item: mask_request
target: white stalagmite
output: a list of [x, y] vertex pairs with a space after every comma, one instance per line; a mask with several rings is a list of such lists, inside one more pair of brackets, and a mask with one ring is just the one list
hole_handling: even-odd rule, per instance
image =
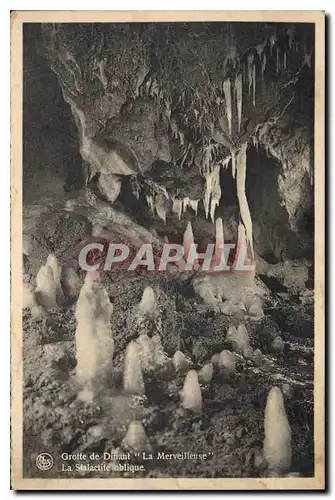
[[208, 363], [204, 365], [198, 373], [198, 376], [200, 383], [205, 384], [209, 384], [211, 381], [213, 374], [213, 365], [212, 363]]
[[244, 325], [240, 324], [237, 329], [232, 325], [229, 327], [227, 335], [225, 341], [231, 345], [234, 351], [242, 355], [248, 352], [250, 345], [249, 335]]
[[122, 442], [123, 445], [132, 450], [136, 452], [142, 452], [148, 449], [150, 446], [145, 430], [142, 423], [138, 421], [132, 421], [130, 424], [125, 437]]
[[237, 166], [237, 177], [236, 181], [237, 187], [237, 194], [238, 198], [241, 217], [246, 230], [246, 234], [247, 242], [250, 246], [251, 253], [251, 257], [254, 258], [253, 244], [252, 223], [250, 212], [246, 195], [245, 191], [246, 171], [246, 156], [247, 144], [244, 144], [238, 152], [236, 160]]
[[270, 475], [282, 476], [289, 472], [292, 457], [291, 446], [291, 429], [286, 414], [283, 395], [281, 391], [278, 387], [272, 387], [268, 395], [265, 411], [264, 422], [264, 432], [265, 436], [263, 446], [264, 456], [268, 464], [268, 470]]
[[242, 115], [243, 95], [243, 89], [242, 74], [240, 73], [236, 76], [235, 83], [236, 101], [237, 105], [238, 123], [238, 131], [240, 134]]
[[191, 222], [190, 220], [187, 224], [187, 226], [183, 236], [183, 243], [185, 259], [188, 256], [191, 246], [194, 245], [194, 239], [192, 227]]
[[126, 351], [124, 363], [124, 375], [123, 380], [124, 388], [125, 392], [129, 394], [144, 395], [145, 391], [140, 354], [140, 350], [138, 345], [135, 341], [131, 341], [128, 345]]
[[77, 360], [76, 373], [78, 379], [83, 386], [89, 385], [98, 378], [110, 376], [114, 351], [114, 343], [111, 328], [111, 324], [110, 319], [113, 309], [107, 292], [100, 281], [98, 272], [94, 271], [87, 273], [78, 298], [75, 315], [77, 323], [75, 338], [76, 344], [76, 356]]
[[199, 200], [189, 200], [189, 204], [196, 214], [197, 216], [198, 206]]
[[182, 406], [185, 408], [197, 413], [202, 411], [202, 395], [201, 390], [198, 379], [198, 373], [194, 370], [190, 370], [187, 374], [185, 380], [183, 388], [181, 392], [182, 400]]
[[35, 294], [38, 304], [42, 306], [48, 310], [57, 307], [56, 294], [56, 285], [52, 268], [48, 265], [46, 265], [41, 267], [37, 274], [36, 279], [36, 285]]
[[218, 364], [220, 369], [227, 373], [231, 374], [235, 373], [236, 369], [236, 363], [234, 354], [228, 350], [222, 350], [219, 356]]
[[139, 307], [139, 311], [144, 314], [146, 314], [150, 316], [154, 314], [157, 306], [154, 290], [149, 286], [148, 286], [144, 289], [141, 301], [138, 307]]
[[226, 108], [226, 118], [227, 116], [229, 135], [233, 134], [232, 133], [232, 103], [231, 88], [231, 84], [230, 79], [228, 79], [224, 81], [223, 86]]
[[47, 258], [46, 264], [50, 266], [53, 272], [56, 290], [56, 297], [58, 304], [61, 304], [64, 300], [64, 295], [60, 279], [61, 279], [62, 269], [55, 254], [50, 254]]
[[172, 361], [176, 371], [181, 371], [187, 369], [188, 365], [189, 367], [189, 362], [183, 353], [179, 350], [180, 351], [176, 351], [173, 357]]

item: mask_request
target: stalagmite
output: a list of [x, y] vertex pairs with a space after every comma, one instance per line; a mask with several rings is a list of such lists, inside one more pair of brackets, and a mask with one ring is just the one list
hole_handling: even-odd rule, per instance
[[172, 361], [176, 371], [181, 371], [185, 370], [189, 366], [189, 362], [183, 353], [179, 350], [180, 351], [176, 351], [173, 357]]
[[111, 373], [113, 355], [114, 351], [114, 343], [111, 328], [110, 318], [113, 310], [113, 306], [110, 302], [108, 294], [100, 281], [98, 272], [88, 272], [78, 298], [75, 315], [77, 323], [75, 338], [76, 344], [76, 358], [77, 360], [76, 373], [78, 379], [83, 386], [90, 385], [92, 382], [101, 377], [109, 377]]
[[148, 314], [146, 315], [152, 316], [155, 312], [157, 305], [154, 291], [153, 291], [152, 287], [148, 286], [144, 289], [141, 301], [138, 307], [140, 312], [143, 314]]
[[189, 203], [189, 204], [196, 214], [197, 216], [198, 206], [199, 200], [191, 200], [190, 198]]
[[129, 447], [133, 451], [138, 452], [142, 452], [150, 448], [150, 444], [147, 437], [145, 430], [142, 423], [138, 421], [132, 421], [130, 424], [125, 437], [122, 442], [122, 445], [128, 449]]
[[131, 341], [128, 345], [126, 351], [124, 363], [124, 375], [123, 379], [124, 389], [126, 393], [135, 395], [145, 395], [145, 389], [142, 371], [142, 368], [140, 356], [140, 350], [138, 345], [135, 341]]
[[287, 67], [287, 54], [285, 50], [284, 55], [284, 68], [286, 71]]
[[192, 411], [198, 413], [202, 411], [202, 396], [201, 389], [199, 385], [198, 376], [197, 372], [194, 370], [190, 370], [187, 374], [185, 380], [183, 388], [181, 392], [182, 402], [183, 407]]
[[242, 115], [242, 107], [243, 93], [243, 89], [242, 74], [240, 73], [236, 76], [235, 83], [236, 101], [237, 105], [238, 123], [238, 131], [240, 134]]
[[228, 350], [223, 350], [220, 354], [218, 362], [219, 368], [225, 373], [230, 374], [234, 374], [236, 371], [236, 363], [234, 354]]
[[211, 381], [213, 374], [213, 364], [211, 363], [206, 363], [198, 373], [199, 382], [203, 384], [209, 384]]
[[246, 195], [245, 191], [246, 171], [246, 156], [247, 144], [244, 144], [241, 148], [237, 154], [237, 178], [236, 182], [237, 186], [237, 194], [238, 198], [241, 217], [246, 230], [246, 234], [247, 242], [250, 246], [252, 260], [254, 257], [253, 245], [252, 222], [250, 212]]
[[232, 103], [231, 88], [231, 84], [230, 79], [228, 79], [224, 81], [223, 86], [226, 108], [226, 118], [227, 116], [229, 135], [233, 134], [232, 133]]
[[55, 285], [56, 289], [56, 297], [58, 304], [61, 304], [64, 300], [64, 295], [61, 284], [60, 277], [61, 279], [62, 268], [58, 261], [57, 257], [53, 254], [49, 254], [47, 258], [46, 265], [50, 266], [53, 272]]
[[228, 330], [228, 332], [225, 341], [230, 345], [231, 345], [233, 350], [239, 354], [243, 355], [249, 351], [250, 344], [249, 335], [244, 325], [240, 324], [237, 329], [231, 325]]
[[264, 422], [264, 435], [265, 433], [263, 448], [265, 458], [268, 464], [268, 469], [269, 475], [282, 476], [289, 472], [291, 464], [291, 429], [286, 414], [283, 395], [281, 391], [278, 387], [272, 387], [268, 395], [265, 411]]
[[36, 285], [35, 294], [38, 304], [42, 306], [48, 310], [57, 307], [56, 294], [56, 284], [54, 279], [54, 275], [52, 269], [49, 265], [46, 265], [41, 267], [36, 277]]
[[194, 239], [192, 227], [190, 220], [187, 224], [187, 226], [183, 236], [183, 239], [184, 255], [186, 259], [188, 255], [191, 247], [194, 245]]

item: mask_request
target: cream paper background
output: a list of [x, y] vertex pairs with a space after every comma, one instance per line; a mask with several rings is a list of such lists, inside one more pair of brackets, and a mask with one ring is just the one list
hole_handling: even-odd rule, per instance
[[[325, 485], [325, 346], [325, 141], [325, 23], [324, 12], [318, 11], [17, 11], [11, 13], [11, 434], [11, 487], [16, 490], [216, 490], [324, 489]], [[154, 22], [156, 21], [173, 22], [184, 21], [226, 21], [315, 23], [315, 141], [314, 145], [315, 177], [315, 325], [314, 415], [315, 476], [311, 478], [222, 478], [209, 479], [201, 478], [136, 479], [28, 479], [22, 477], [23, 420], [22, 409], [23, 375], [22, 344], [22, 163], [22, 74], [23, 54], [22, 23], [27, 22], [91, 22]]]

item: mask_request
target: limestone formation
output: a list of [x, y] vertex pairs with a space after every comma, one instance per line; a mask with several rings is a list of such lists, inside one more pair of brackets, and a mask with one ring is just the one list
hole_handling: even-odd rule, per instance
[[177, 371], [181, 371], [185, 370], [189, 366], [189, 362], [186, 358], [184, 354], [179, 350], [180, 351], [176, 351], [173, 357], [173, 364], [176, 370]]
[[278, 387], [272, 387], [268, 395], [266, 405], [264, 419], [264, 441], [263, 445], [264, 455], [268, 465], [268, 475], [283, 476], [289, 472], [292, 458], [291, 443], [291, 430], [286, 413], [285, 408], [283, 395], [281, 391]]
[[153, 287], [148, 286], [144, 289], [141, 301], [139, 305], [139, 309], [140, 313], [145, 314], [151, 316], [155, 313], [156, 307], [157, 306], [156, 301], [155, 294], [152, 288]]
[[222, 350], [220, 354], [218, 362], [218, 365], [221, 371], [226, 374], [234, 374], [236, 371], [236, 362], [234, 354], [228, 350]]
[[122, 442], [122, 446], [135, 452], [141, 452], [150, 449], [150, 444], [148, 439], [144, 428], [142, 423], [138, 421], [132, 421], [129, 426], [125, 437]]
[[126, 351], [124, 363], [124, 374], [123, 379], [124, 389], [126, 393], [136, 395], [145, 395], [145, 389], [143, 377], [139, 345], [135, 341], [131, 341], [128, 345]]
[[36, 277], [36, 285], [35, 293], [38, 304], [48, 310], [55, 308], [57, 308], [56, 291], [56, 285], [52, 268], [48, 265], [43, 265], [40, 269]]
[[202, 396], [201, 389], [199, 385], [198, 376], [197, 372], [194, 370], [190, 370], [187, 374], [185, 379], [183, 388], [181, 392], [182, 406], [186, 409], [190, 410], [193, 412], [198, 413], [202, 411]]
[[89, 272], [86, 275], [84, 284], [80, 292], [76, 308], [76, 315], [77, 325], [75, 337], [76, 343], [76, 356], [77, 360], [76, 373], [78, 380], [82, 385], [91, 384], [98, 379], [110, 376], [112, 368], [112, 362], [114, 350], [114, 343], [111, 328], [110, 318], [113, 310], [113, 306], [110, 302], [109, 297], [99, 278], [98, 272]]
[[211, 382], [213, 375], [213, 365], [212, 363], [208, 363], [204, 365], [198, 373], [198, 376], [200, 384], [208, 384]]

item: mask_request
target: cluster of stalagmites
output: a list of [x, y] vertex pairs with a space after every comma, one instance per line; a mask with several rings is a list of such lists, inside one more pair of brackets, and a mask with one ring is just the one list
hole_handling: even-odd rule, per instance
[[47, 259], [46, 264], [40, 268], [36, 276], [36, 287], [29, 283], [23, 283], [23, 308], [29, 308], [33, 317], [46, 316], [48, 311], [62, 306], [67, 299], [77, 299], [80, 288], [80, 280], [74, 269], [70, 268], [63, 268], [59, 263], [57, 258], [54, 254], [50, 254]]
[[[192, 367], [192, 361], [181, 351], [176, 351], [171, 361], [164, 352], [160, 337], [157, 333], [150, 337], [145, 333], [141, 333], [127, 345], [124, 358], [123, 383], [124, 392], [130, 396], [145, 397], [145, 374], [153, 372], [167, 363], [174, 367], [176, 373], [185, 377], [180, 396], [180, 404], [183, 409], [194, 414], [200, 414], [203, 409], [202, 387], [210, 385], [215, 369], [227, 378], [236, 375], [236, 366], [240, 355], [247, 359], [253, 359], [263, 355], [259, 350], [253, 351], [250, 346], [250, 338], [245, 325], [241, 322], [238, 326], [230, 325], [224, 342], [231, 350], [226, 348], [212, 357], [211, 361], [204, 364], [198, 371]], [[77, 301], [75, 316], [77, 323], [75, 338], [76, 344], [76, 376], [81, 390], [78, 395], [79, 399], [91, 402], [99, 385], [112, 377], [114, 343], [111, 326], [111, 317], [113, 310], [108, 294], [102, 283], [98, 272], [94, 271], [87, 273]], [[285, 475], [289, 472], [291, 464], [291, 430], [286, 414], [283, 395], [279, 387], [273, 387], [269, 393], [265, 409], [263, 459], [266, 463], [268, 475], [275, 476]], [[46, 311], [56, 307], [65, 299], [60, 281], [61, 269], [54, 255], [50, 255], [45, 266], [40, 269], [36, 279], [36, 290], [25, 288], [25, 306]], [[143, 424], [139, 421], [132, 421], [122, 443], [123, 447], [135, 451], [140, 451], [151, 448]], [[157, 311], [157, 300], [153, 289], [149, 286], [144, 289], [141, 301], [136, 308], [137, 317], [154, 317]], [[77, 281], [72, 291], [77, 291]]]

